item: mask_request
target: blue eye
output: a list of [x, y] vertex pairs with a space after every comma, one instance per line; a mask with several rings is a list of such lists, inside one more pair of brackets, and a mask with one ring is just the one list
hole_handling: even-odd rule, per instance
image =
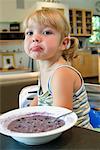
[[26, 35], [33, 35], [33, 32], [32, 31], [28, 31], [27, 33], [26, 31]]
[[43, 34], [45, 35], [49, 35], [53, 33], [50, 31], [44, 31]]

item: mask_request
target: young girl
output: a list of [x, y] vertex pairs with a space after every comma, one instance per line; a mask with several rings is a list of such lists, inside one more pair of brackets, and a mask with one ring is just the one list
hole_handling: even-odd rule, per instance
[[70, 27], [63, 14], [59, 11], [55, 9], [44, 9], [40, 10], [37, 10], [32, 13], [24, 22], [25, 33], [24, 48], [27, 55], [33, 59], [38, 60], [40, 69], [40, 83], [39, 94], [37, 98], [36, 96], [30, 105], [32, 106], [39, 105], [41, 106], [46, 105], [52, 106], [53, 105], [63, 107], [65, 107], [72, 110], [77, 114], [78, 118], [77, 125], [82, 127], [86, 127], [87, 128], [92, 129], [92, 125], [91, 127], [89, 120], [89, 115], [90, 107], [88, 102], [86, 90], [85, 89], [83, 80], [81, 74], [74, 68], [70, 65], [71, 60], [76, 56], [75, 51], [77, 50], [78, 46], [78, 40], [70, 37]]

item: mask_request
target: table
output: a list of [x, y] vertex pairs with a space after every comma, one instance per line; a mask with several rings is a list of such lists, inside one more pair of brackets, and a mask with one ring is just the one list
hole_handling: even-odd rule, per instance
[[86, 149], [93, 150], [100, 150], [100, 132], [90, 130], [78, 127], [74, 127], [64, 132], [61, 136], [54, 140], [46, 144], [41, 145], [31, 146], [25, 145], [16, 141], [10, 137], [0, 134], [0, 150], [88, 150]]

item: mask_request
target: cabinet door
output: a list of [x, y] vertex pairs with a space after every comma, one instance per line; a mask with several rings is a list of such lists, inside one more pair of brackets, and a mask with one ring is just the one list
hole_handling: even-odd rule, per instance
[[74, 14], [72, 9], [70, 9], [69, 12], [69, 16], [71, 29], [71, 35], [75, 34], [74, 33], [74, 15], [73, 17]]
[[83, 77], [85, 77], [87, 73], [86, 74], [87, 67], [86, 69], [87, 64], [85, 63], [87, 63], [85, 59], [86, 59], [84, 56], [84, 55], [79, 54], [79, 56], [73, 60], [72, 65], [74, 67], [81, 73]]
[[69, 16], [71, 28], [71, 35], [74, 36], [90, 36], [92, 32], [92, 13], [93, 15], [92, 11], [88, 10], [78, 9], [69, 9]]
[[92, 33], [92, 18], [93, 14], [92, 11], [87, 11], [89, 10], [85, 11], [84, 12], [84, 34], [89, 35], [93, 34]]
[[77, 58], [73, 60], [72, 65], [74, 67], [81, 73], [83, 77], [89, 77], [98, 76], [98, 56], [97, 55], [93, 55], [90, 53], [80, 53], [78, 57]]
[[100, 84], [100, 53], [99, 55], [100, 51], [99, 49], [98, 52], [98, 79]]
[[81, 10], [76, 10], [75, 12], [76, 20], [76, 24], [75, 22], [76, 26], [76, 30], [75, 28], [76, 32], [75, 30], [76, 34], [80, 35], [83, 34], [83, 11]]

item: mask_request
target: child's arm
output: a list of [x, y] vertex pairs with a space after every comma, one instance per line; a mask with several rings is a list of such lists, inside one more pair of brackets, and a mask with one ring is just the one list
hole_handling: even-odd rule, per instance
[[38, 96], [35, 96], [31, 103], [30, 102], [30, 106], [38, 106]]
[[53, 99], [53, 104], [57, 106], [65, 107], [69, 109], [73, 109], [73, 93], [79, 89], [81, 85], [81, 80], [78, 74], [74, 71], [72, 69], [66, 68], [62, 67], [64, 68], [61, 68], [57, 69], [53, 76], [51, 84]]

